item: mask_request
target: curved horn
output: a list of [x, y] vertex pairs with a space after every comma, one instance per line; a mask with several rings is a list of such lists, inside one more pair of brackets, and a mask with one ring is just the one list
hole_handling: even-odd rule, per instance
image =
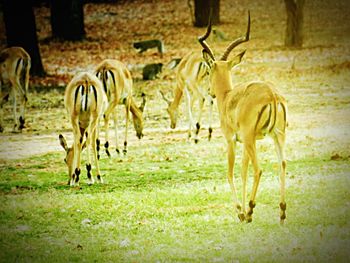
[[248, 23], [246, 35], [239, 38], [232, 42], [227, 48], [220, 60], [227, 60], [228, 56], [233, 49], [240, 44], [249, 40], [250, 28], [250, 11], [248, 11]]
[[211, 16], [212, 10], [210, 10], [209, 22], [208, 25], [206, 33], [203, 35], [198, 37], [198, 40], [200, 44], [201, 44], [203, 48], [210, 56], [214, 61], [215, 59], [213, 52], [209, 46], [206, 42], [205, 40], [208, 38], [211, 32], [212, 27], [211, 23], [212, 23], [211, 19], [212, 15]]

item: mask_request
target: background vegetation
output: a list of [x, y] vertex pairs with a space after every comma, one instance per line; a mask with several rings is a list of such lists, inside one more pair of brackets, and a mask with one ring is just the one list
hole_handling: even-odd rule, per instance
[[[48, 8], [44, 6], [35, 9], [41, 54], [44, 66], [49, 75], [44, 78], [32, 78], [31, 83], [27, 129], [20, 134], [11, 133], [11, 104], [5, 106], [7, 126], [0, 138], [0, 262], [65, 262], [69, 261], [106, 262], [303, 262], [347, 262], [349, 257], [350, 235], [349, 171], [350, 143], [349, 105], [350, 101], [350, 25], [348, 21], [350, 10], [348, 1], [306, 1], [304, 13], [304, 48], [294, 50], [284, 49], [285, 13], [283, 1], [221, 1], [221, 25], [216, 27], [227, 35], [228, 41], [220, 41], [213, 36], [209, 41], [219, 55], [232, 38], [240, 36], [245, 29], [247, 8], [251, 10], [252, 22], [252, 40], [237, 49], [248, 49], [244, 61], [232, 72], [235, 81], [267, 80], [275, 83], [287, 99], [289, 108], [289, 124], [287, 136], [287, 220], [284, 226], [279, 226], [279, 185], [277, 173], [277, 160], [270, 139], [258, 143], [259, 158], [263, 171], [252, 224], [239, 223], [233, 209], [230, 191], [226, 179], [226, 149], [215, 112], [214, 136], [211, 142], [206, 141], [207, 131], [201, 130], [201, 140], [198, 145], [186, 140], [186, 115], [181, 113], [179, 129], [170, 130], [165, 108], [158, 91], [162, 90], [170, 96], [175, 83], [174, 73], [170, 71], [161, 78], [148, 82], [141, 81], [141, 66], [148, 63], [167, 62], [192, 50], [201, 50], [195, 39], [204, 30], [192, 27], [186, 1], [136, 1], [114, 4], [86, 4], [84, 10], [87, 39], [81, 42], [46, 41], [50, 33]], [[63, 151], [58, 144], [58, 133], [64, 133], [72, 143], [71, 129], [63, 105], [63, 88], [74, 74], [83, 69], [93, 69], [103, 58], [118, 58], [129, 66], [135, 79], [134, 92], [137, 101], [141, 102], [140, 93], [145, 92], [148, 99], [145, 110], [145, 137], [139, 142], [130, 128], [130, 147], [127, 156], [118, 156], [115, 152], [110, 160], [102, 153], [101, 168], [106, 184], [88, 186], [83, 178], [79, 187], [71, 188], [66, 185], [67, 177]], [[132, 47], [132, 41], [160, 38], [165, 42], [166, 52], [162, 58], [154, 49], [139, 55]], [[240, 166], [241, 154], [239, 145], [235, 175], [240, 190]]]

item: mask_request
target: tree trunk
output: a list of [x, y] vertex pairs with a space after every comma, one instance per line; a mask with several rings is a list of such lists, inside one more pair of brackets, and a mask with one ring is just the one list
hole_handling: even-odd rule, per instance
[[195, 17], [194, 26], [199, 27], [207, 27], [209, 19], [210, 14], [210, 10], [212, 7], [212, 24], [219, 24], [220, 22], [220, 0], [194, 0], [194, 4], [195, 8], [194, 15]]
[[7, 46], [19, 46], [23, 48], [28, 52], [31, 57], [31, 75], [40, 76], [44, 76], [45, 74], [43, 67], [39, 49], [37, 36], [36, 31], [36, 26], [34, 13], [31, 5], [31, 1], [15, 0], [3, 0], [3, 13], [6, 32], [7, 42]]
[[52, 32], [52, 36], [63, 40], [78, 41], [82, 40], [85, 36], [84, 23], [83, 0], [51, 0], [51, 24]]
[[301, 47], [303, 43], [303, 8], [305, 1], [306, 0], [285, 0], [286, 9], [287, 13], [287, 25], [285, 39], [285, 45], [288, 47]]

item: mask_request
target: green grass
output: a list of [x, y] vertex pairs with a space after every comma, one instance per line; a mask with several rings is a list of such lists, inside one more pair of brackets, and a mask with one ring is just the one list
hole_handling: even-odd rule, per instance
[[[295, 159], [288, 162], [287, 195], [287, 220], [284, 226], [279, 226], [279, 186], [275, 162], [262, 161], [263, 177], [261, 181], [252, 223], [240, 223], [233, 211], [231, 195], [226, 180], [226, 161], [221, 137], [210, 143], [203, 141], [198, 145], [190, 145], [185, 141], [174, 144], [156, 145], [145, 148], [130, 147], [128, 156], [121, 158], [115, 156], [110, 160], [103, 156], [101, 164], [106, 184], [87, 186], [84, 174], [79, 187], [66, 186], [66, 171], [63, 161], [63, 152], [35, 157], [18, 162], [10, 161], [1, 168], [0, 187], [0, 231], [1, 261], [70, 262], [74, 261], [101, 262], [204, 262], [252, 262], [298, 262], [302, 261], [333, 262], [345, 262], [349, 255], [348, 248], [350, 244], [349, 221], [349, 177], [350, 167], [347, 159], [331, 160], [327, 151], [317, 157], [309, 156], [303, 159]], [[239, 156], [238, 152], [236, 171], [237, 187], [241, 187]], [[252, 182], [249, 177], [249, 189]]]

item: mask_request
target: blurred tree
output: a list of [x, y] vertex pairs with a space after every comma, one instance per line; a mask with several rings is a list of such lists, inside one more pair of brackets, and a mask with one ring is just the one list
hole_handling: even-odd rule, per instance
[[285, 45], [288, 47], [301, 47], [303, 43], [303, 8], [305, 1], [306, 0], [285, 0], [285, 3], [287, 15], [287, 23], [285, 39]]
[[39, 49], [37, 36], [36, 31], [36, 25], [34, 13], [32, 6], [32, 2], [28, 0], [3, 0], [3, 17], [6, 31], [7, 45], [10, 46], [19, 46], [24, 48], [28, 52], [31, 57], [32, 62], [31, 69], [31, 75], [40, 76], [44, 76], [45, 72], [43, 67], [40, 53]]
[[58, 38], [64, 40], [78, 41], [82, 40], [85, 36], [84, 21], [84, 13], [83, 8], [84, 0], [51, 0], [51, 21], [52, 33], [53, 37]]
[[[211, 7], [212, 9], [212, 24], [219, 24], [220, 22], [220, 0], [194, 0], [194, 21], [194, 26], [199, 27], [205, 27], [209, 24], [208, 23], [210, 12]], [[190, 0], [189, 0], [188, 4], [191, 8], [190, 1]]]

